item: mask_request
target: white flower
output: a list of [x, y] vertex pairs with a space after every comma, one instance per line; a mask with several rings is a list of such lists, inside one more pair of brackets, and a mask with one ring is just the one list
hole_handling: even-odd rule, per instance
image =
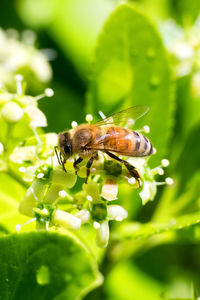
[[47, 126], [47, 122], [46, 117], [42, 111], [34, 105], [28, 105], [25, 109], [25, 113], [28, 114], [28, 115], [30, 119], [30, 127], [34, 128], [41, 127], [45, 127]]
[[30, 161], [34, 159], [35, 160], [36, 151], [36, 147], [34, 146], [27, 146], [23, 147], [16, 147], [10, 156], [10, 160], [17, 163], [21, 164], [26, 160], [30, 160]]
[[[44, 54], [35, 48], [33, 42], [35, 39], [34, 33], [30, 34], [30, 30], [28, 34], [29, 40], [27, 44], [27, 37], [25, 43], [17, 40], [17, 33], [15, 30], [15, 35], [6, 34], [2, 29], [0, 32], [0, 56], [4, 58], [0, 62], [0, 68], [5, 75], [2, 82], [6, 82], [6, 78], [9, 78], [9, 82], [13, 78], [9, 77], [18, 70], [23, 68], [30, 69], [41, 82], [48, 82], [52, 77], [52, 70]], [[31, 36], [32, 42], [29, 41]]]
[[142, 178], [144, 174], [147, 166], [147, 160], [148, 159], [139, 157], [135, 158], [132, 158], [132, 157], [126, 160], [130, 163], [130, 164], [134, 166], [140, 175]]
[[35, 73], [38, 78], [41, 82], [47, 82], [51, 80], [52, 76], [52, 71], [50, 66], [46, 59], [46, 58], [42, 53], [38, 51], [34, 51], [34, 52], [31, 56], [30, 66]]
[[7, 103], [2, 107], [1, 114], [4, 119], [8, 122], [11, 123], [15, 123], [17, 122], [23, 117], [24, 113], [23, 109], [16, 103], [12, 101], [11, 101]]
[[118, 189], [118, 184], [116, 180], [109, 178], [107, 178], [102, 187], [101, 197], [102, 197], [107, 200], [109, 201], [113, 201], [113, 200], [117, 199]]
[[173, 46], [173, 47], [170, 48], [170, 50], [177, 58], [181, 60], [192, 59], [194, 55], [194, 51], [190, 44], [187, 43], [182, 41], [180, 41], [176, 42]]
[[108, 221], [102, 221], [104, 222], [100, 223], [100, 227], [96, 229], [96, 242], [97, 246], [101, 247], [102, 248], [106, 247], [108, 245], [109, 237], [109, 228]]
[[53, 214], [53, 222], [56, 224], [63, 225], [65, 228], [69, 229], [78, 230], [80, 228], [81, 224], [81, 219], [67, 212], [65, 212], [61, 210], [56, 209]]
[[143, 185], [143, 189], [142, 190], [139, 194], [142, 200], [142, 204], [144, 205], [145, 204], [150, 200], [153, 200], [155, 196], [157, 190], [156, 183], [155, 181], [144, 181]]
[[127, 211], [121, 206], [117, 205], [111, 205], [107, 206], [108, 219], [109, 218], [111, 220], [121, 221], [127, 217], [128, 215]]
[[88, 222], [90, 218], [90, 214], [88, 210], [84, 209], [82, 210], [78, 211], [80, 212], [75, 213], [75, 216], [81, 219], [81, 223], [83, 224]]

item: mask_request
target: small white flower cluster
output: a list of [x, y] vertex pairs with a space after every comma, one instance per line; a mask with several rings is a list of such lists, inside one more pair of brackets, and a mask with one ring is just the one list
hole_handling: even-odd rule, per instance
[[[13, 162], [21, 164], [19, 171], [27, 175], [27, 181], [33, 179], [35, 170], [42, 164], [41, 158], [39, 158], [42, 146], [43, 144], [43, 156], [46, 152], [46, 156], [45, 162], [50, 156], [54, 155], [53, 147], [57, 144], [57, 134], [47, 134], [42, 136], [42, 142], [36, 130], [39, 127], [43, 127], [47, 126], [47, 122], [46, 117], [42, 111], [38, 107], [38, 100], [44, 97], [49, 97], [53, 96], [53, 90], [49, 88], [45, 90], [43, 94], [35, 97], [29, 96], [24, 94], [23, 78], [20, 74], [15, 76], [17, 90], [15, 94], [7, 92], [4, 88], [0, 88], [0, 119], [2, 126], [7, 127], [10, 133], [6, 138], [12, 140], [14, 150], [10, 153], [10, 149], [7, 149], [7, 157]], [[21, 135], [24, 140], [28, 137], [26, 135], [29, 129], [29, 136], [32, 132], [35, 136], [35, 143], [33, 143], [28, 145], [18, 146], [18, 140], [14, 145], [14, 139], [12, 139], [12, 133], [17, 125], [25, 127], [25, 131], [21, 130]], [[10, 143], [5, 139], [0, 141], [0, 155], [4, 155], [4, 151], [5, 145]], [[2, 159], [2, 163], [0, 163], [0, 170], [6, 169], [5, 160]], [[29, 161], [33, 163], [32, 165], [25, 168], [24, 161]], [[23, 177], [26, 181], [26, 176]]]
[[164, 173], [164, 169], [162, 168], [168, 167], [170, 161], [166, 159], [162, 159], [161, 163], [162, 164], [152, 169], [149, 167], [148, 162], [148, 158], [131, 158], [127, 160], [136, 167], [142, 179], [141, 188], [141, 192], [140, 190], [139, 194], [142, 200], [143, 205], [147, 203], [148, 201], [152, 201], [155, 197], [157, 190], [157, 186], [166, 184], [168, 185], [172, 185], [173, 183], [173, 179], [169, 177], [166, 178], [164, 182], [157, 182], [155, 178], [156, 175], [163, 175]]
[[180, 26], [173, 20], [169, 20], [164, 22], [165, 23], [160, 24], [160, 29], [166, 46], [171, 56], [175, 74], [177, 77], [181, 77], [191, 73], [195, 70], [195, 73], [193, 77], [192, 86], [193, 91], [196, 96], [200, 96], [200, 88], [199, 90], [200, 82], [200, 16], [196, 21], [193, 26], [186, 30], [185, 30]]
[[[20, 205], [20, 212], [34, 219], [31, 220], [41, 224], [47, 229], [51, 226], [61, 225], [68, 230], [78, 230], [84, 223], [90, 223], [96, 231], [96, 244], [100, 247], [107, 247], [109, 239], [109, 221], [113, 220], [119, 222], [125, 219], [128, 215], [127, 211], [121, 206], [115, 203], [111, 205], [111, 202], [117, 200], [119, 182], [125, 182], [129, 184], [134, 188], [138, 188], [138, 183], [135, 178], [131, 177], [127, 169], [117, 162], [108, 158], [106, 154], [99, 153], [99, 160], [94, 163], [88, 183], [82, 185], [82, 190], [72, 195], [67, 191], [75, 185], [77, 178], [74, 171], [72, 161], [66, 162], [65, 166], [67, 173], [59, 168], [52, 168], [48, 161], [43, 160], [43, 164], [37, 162], [34, 158], [37, 152], [37, 146], [28, 145], [19, 149], [16, 148], [13, 154], [18, 163], [22, 163], [26, 160], [33, 161], [33, 166], [26, 168], [22, 165], [19, 170], [27, 174], [29, 168], [32, 168], [30, 179], [37, 178], [33, 182]], [[161, 161], [161, 165], [153, 169], [148, 166], [148, 158], [129, 158], [127, 161], [136, 167], [141, 177], [141, 188], [140, 195], [143, 205], [154, 198], [157, 190], [157, 186], [166, 183], [170, 185], [174, 181], [170, 178], [166, 178], [165, 182], [156, 182], [154, 176], [164, 174], [163, 168], [169, 166], [169, 162], [166, 158]], [[78, 172], [78, 176], [85, 178], [86, 174], [86, 169], [84, 161]], [[92, 115], [87, 115], [86, 120], [89, 124], [93, 119]], [[143, 131], [149, 132], [149, 126], [144, 126]], [[48, 148], [50, 141], [47, 140], [44, 148]], [[74, 121], [71, 128], [75, 128], [78, 124]], [[16, 228], [19, 231], [22, 227], [18, 224]], [[44, 157], [46, 151], [42, 150]]]
[[[91, 223], [96, 231], [96, 242], [99, 247], [106, 247], [109, 240], [109, 228], [108, 224], [110, 220], [121, 221], [128, 216], [127, 211], [121, 206], [116, 204], [112, 205], [109, 204], [110, 198], [106, 200], [106, 195], [102, 193], [104, 199], [102, 200], [100, 193], [100, 184], [91, 180], [86, 184], [83, 185], [83, 190], [72, 197], [66, 190], [71, 188], [75, 185], [77, 177], [74, 173], [66, 173], [59, 169], [52, 169], [48, 172], [38, 173], [37, 180], [34, 181], [28, 190], [23, 200], [20, 204], [19, 210], [23, 214], [33, 218], [32, 221], [36, 221], [44, 224], [45, 228], [48, 229], [50, 225], [60, 225], [69, 230], [76, 230], [80, 229], [80, 226], [86, 223]], [[20, 231], [22, 225], [17, 224], [16, 230]], [[61, 209], [64, 202], [65, 204], [65, 210]], [[103, 186], [102, 191], [106, 188]]]
[[[42, 83], [46, 83], [50, 81], [52, 77], [52, 71], [50, 66], [47, 60], [48, 59], [42, 52], [35, 48], [34, 43], [35, 45], [36, 36], [34, 32], [29, 30], [22, 32], [21, 40], [18, 39], [19, 35], [17, 31], [13, 29], [9, 29], [6, 31], [0, 28], [0, 59], [0, 77], [0, 82], [4, 84], [12, 83], [13, 75], [19, 72], [23, 69], [27, 71], [30, 70], [30, 74], [34, 74], [37, 80]], [[30, 80], [31, 82], [31, 75]]]
[[53, 96], [53, 90], [49, 88], [45, 90], [43, 94], [35, 97], [25, 95], [23, 89], [23, 79], [22, 75], [18, 74], [15, 78], [17, 85], [17, 94], [12, 94], [7, 92], [2, 88], [0, 91], [0, 102], [1, 116], [5, 121], [9, 123], [14, 124], [18, 122], [22, 119], [24, 115], [27, 115], [30, 120], [29, 124], [30, 128], [34, 129], [38, 127], [43, 127], [47, 126], [47, 121], [45, 116], [42, 112], [37, 106], [37, 101], [45, 96], [49, 97]]

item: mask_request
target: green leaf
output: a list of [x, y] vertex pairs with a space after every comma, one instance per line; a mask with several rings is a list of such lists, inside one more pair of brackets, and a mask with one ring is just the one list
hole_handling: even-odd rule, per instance
[[119, 6], [110, 17], [106, 23], [98, 41], [95, 54], [95, 58], [88, 97], [88, 110], [94, 113], [101, 109], [106, 115], [113, 113], [117, 110], [136, 105], [146, 105], [150, 107], [150, 111], [144, 121], [150, 126], [151, 131], [149, 136], [154, 146], [157, 150], [157, 155], [153, 157], [153, 162], [158, 161], [165, 155], [168, 140], [172, 123], [172, 113], [170, 73], [166, 53], [160, 37], [155, 28], [148, 19], [131, 5], [125, 4]]
[[198, 171], [198, 167], [200, 164], [199, 148], [200, 146], [199, 138], [200, 134], [200, 124], [193, 129], [189, 133], [182, 149], [182, 153], [180, 153], [178, 161], [176, 167], [177, 172], [178, 170], [178, 174], [180, 177], [180, 192], [184, 190], [185, 190], [187, 183], [192, 177], [195, 172]]
[[118, 225], [117, 231], [113, 234], [113, 238], [118, 240], [119, 239], [146, 239], [156, 234], [159, 234], [177, 230], [190, 227], [191, 226], [200, 223], [200, 213], [198, 210], [198, 212], [191, 214], [185, 215], [175, 218], [171, 218], [168, 222], [164, 223], [148, 222], [150, 223], [142, 224], [134, 222], [125, 223], [119, 226]]
[[4, 173], [0, 173], [0, 205], [1, 209], [0, 214], [0, 225], [4, 228], [9, 231], [15, 231], [15, 227], [18, 223], [23, 224], [29, 219], [20, 214], [18, 210], [19, 203], [22, 199], [25, 194], [25, 187], [23, 186], [9, 175]]
[[169, 5], [173, 14], [177, 21], [181, 23], [185, 26], [192, 26], [194, 21], [195, 21], [199, 14], [200, 7], [200, 3], [199, 0], [189, 0], [191, 1], [186, 0], [182, 0], [178, 1], [174, 0], [170, 0], [169, 3]]
[[142, 300], [146, 299], [151, 300], [161, 300], [161, 295], [164, 290], [164, 285], [153, 278], [149, 276], [149, 275], [142, 271], [129, 260], [128, 260], [117, 263], [112, 269], [109, 273], [106, 279], [105, 284], [105, 290], [109, 297], [108, 299], [123, 300], [141, 299]]
[[80, 295], [85, 295], [88, 291], [101, 284], [102, 278], [97, 269], [97, 265], [92, 259], [90, 254], [86, 248], [74, 237], [65, 235], [59, 235], [55, 233], [39, 232], [33, 232], [31, 233], [11, 235], [0, 239], [0, 285], [1, 295], [0, 299], [14, 299], [18, 300], [23, 299], [42, 299], [66, 299], [70, 300], [78, 299]]
[[104, 21], [115, 6], [115, 1], [109, 0], [62, 0], [58, 1], [54, 0], [18, 0], [18, 12], [23, 21], [30, 27], [36, 28], [47, 27], [48, 31], [58, 46], [63, 50], [67, 57], [69, 57], [79, 72], [83, 75], [87, 74], [89, 68], [91, 57], [95, 44], [97, 36], [101, 29]]

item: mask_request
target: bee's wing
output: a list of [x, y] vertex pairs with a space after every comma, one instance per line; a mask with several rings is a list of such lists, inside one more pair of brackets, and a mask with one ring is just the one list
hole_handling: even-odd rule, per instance
[[133, 125], [137, 119], [143, 116], [149, 109], [147, 106], [134, 106], [114, 114], [95, 123], [94, 125], [98, 126], [102, 126], [114, 124], [114, 125], [123, 127], [127, 126], [128, 127]]
[[[126, 146], [126, 141], [129, 142], [129, 131], [127, 131], [127, 135], [126, 133], [125, 135], [123, 130], [120, 132], [110, 133], [106, 133], [92, 143], [89, 144], [87, 148], [89, 150], [99, 150], [104, 152], [109, 151], [115, 152], [116, 153], [125, 155], [130, 156], [131, 153], [132, 155], [132, 149], [128, 149]], [[125, 145], [125, 149], [120, 148], [113, 146], [116, 144], [116, 139], [119, 145]], [[114, 141], [114, 145], [113, 144]]]

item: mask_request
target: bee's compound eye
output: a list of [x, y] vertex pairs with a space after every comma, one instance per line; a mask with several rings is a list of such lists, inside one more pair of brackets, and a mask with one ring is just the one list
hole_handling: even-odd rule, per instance
[[64, 148], [64, 150], [66, 154], [70, 154], [71, 152], [71, 146], [70, 145], [66, 145]]

